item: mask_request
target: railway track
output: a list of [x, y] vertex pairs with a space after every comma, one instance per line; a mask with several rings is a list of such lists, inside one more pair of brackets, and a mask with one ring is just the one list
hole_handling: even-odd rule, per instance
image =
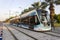
[[[59, 37], [60, 39], [60, 33], [54, 32], [55, 31], [51, 31], [49, 32], [40, 32], [38, 33], [43, 33], [49, 35], [56, 37]], [[23, 28], [24, 29], [32, 31], [33, 31], [35, 30], [31, 30], [29, 29]], [[36, 32], [38, 32], [38, 31], [34, 31]], [[21, 28], [23, 27], [19, 27]]]
[[60, 33], [53, 31], [45, 31], [47, 32], [43, 31], [44, 32], [40, 31], [37, 31], [28, 29], [21, 27], [18, 28], [22, 28], [28, 30], [35, 32], [47, 34], [53, 36], [60, 37]]
[[12, 36], [12, 35], [4, 25], [3, 27], [3, 31], [2, 40], [15, 40], [14, 36]]
[[[51, 39], [56, 40], [60, 40], [60, 36], [59, 33], [51, 32], [40, 32], [34, 31], [27, 29], [19, 27], [16, 27], [12, 25], [7, 25], [10, 27], [16, 30], [17, 30], [22, 33], [28, 36], [29, 37], [34, 39], [35, 40], [48, 40], [50, 39], [53, 40]], [[7, 26], [6, 24], [5, 26]], [[46, 39], [43, 39], [44, 38]]]
[[16, 36], [10, 31], [8, 27], [6, 27], [11, 34], [14, 38], [16, 40], [18, 40]]
[[44, 34], [50, 35], [55, 37], [59, 37], [60, 39], [60, 34], [53, 32], [44, 32]]
[[[43, 33], [43, 35], [46, 34], [45, 36], [48, 35], [55, 38], [60, 38], [60, 34], [59, 33], [51, 32], [37, 32], [35, 31], [35, 33], [39, 34]], [[37, 38], [36, 36], [39, 36], [37, 35], [35, 36], [31, 35], [33, 33], [29, 34], [28, 31], [32, 32], [31, 31], [33, 30], [30, 30], [28, 28], [28, 30], [24, 28], [20, 29], [22, 28], [16, 27], [11, 27], [15, 29], [23, 32], [37, 39], [40, 37]], [[23, 31], [26, 30], [25, 32]], [[27, 33], [26, 32], [27, 30]], [[34, 31], [33, 31], [33, 32], [34, 32]]]
[[[37, 39], [25, 33], [14, 28], [11, 29], [14, 29], [23, 34], [26, 36], [27, 36], [27, 40], [37, 40]], [[14, 32], [13, 34], [10, 28], [11, 27], [8, 27], [5, 25], [9, 31], [15, 39], [16, 40], [23, 40], [21, 39], [20, 39], [14, 35]], [[23, 37], [24, 39], [24, 36]]]

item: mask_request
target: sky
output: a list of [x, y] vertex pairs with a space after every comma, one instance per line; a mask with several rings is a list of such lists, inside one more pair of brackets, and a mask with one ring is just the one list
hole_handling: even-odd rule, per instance
[[[25, 9], [32, 6], [30, 5], [33, 4], [35, 2], [41, 1], [39, 0], [0, 0], [0, 21], [2, 21], [12, 16], [18, 15]], [[56, 14], [60, 13], [60, 5], [58, 6], [55, 5], [55, 13], [58, 13]], [[46, 10], [50, 11], [48, 9], [48, 8], [48, 6]], [[40, 0], [43, 1], [45, 0]]]

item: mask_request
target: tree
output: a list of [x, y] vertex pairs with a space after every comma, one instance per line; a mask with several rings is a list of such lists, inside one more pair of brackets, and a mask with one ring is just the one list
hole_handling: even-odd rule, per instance
[[55, 16], [54, 5], [53, 4], [59, 5], [60, 4], [60, 0], [45, 0], [45, 2], [42, 2], [42, 5], [45, 5], [41, 8], [46, 8], [49, 4], [50, 16], [51, 22], [51, 26], [54, 27], [54, 14]]
[[29, 12], [29, 9], [24, 9], [21, 14], [21, 15], [25, 13]]
[[55, 14], [54, 18], [58, 24], [59, 22], [60, 24], [60, 14]]
[[25, 13], [29, 11], [29, 9], [24, 9], [24, 11]]
[[60, 14], [56, 15], [59, 16], [57, 18], [57, 22], [60, 23]]
[[21, 15], [31, 11], [35, 9], [32, 7], [27, 8], [29, 9], [24, 9], [21, 13]]
[[33, 10], [35, 8], [32, 7], [27, 8], [29, 9], [29, 11]]

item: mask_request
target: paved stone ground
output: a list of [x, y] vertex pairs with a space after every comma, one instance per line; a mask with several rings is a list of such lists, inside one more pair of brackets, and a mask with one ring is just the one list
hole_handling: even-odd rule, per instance
[[55, 30], [52, 31], [55, 32], [60, 33], [60, 27], [56, 27]]
[[[10, 30], [16, 37], [18, 40], [60, 40], [60, 35], [59, 34], [57, 34], [57, 30], [59, 33], [60, 31], [58, 31], [58, 30], [60, 30], [60, 28], [56, 28], [56, 29], [54, 33], [53, 32], [44, 32], [42, 33], [42, 32], [35, 32], [35, 31], [27, 30], [28, 29], [20, 28], [20, 27], [17, 27], [12, 25], [8, 25], [8, 24], [7, 25], [5, 24], [5, 27], [3, 27], [4, 30], [3, 30], [3, 40], [8, 40], [11, 39], [14, 40], [14, 38], [9, 31]], [[8, 30], [8, 29], [10, 29]], [[8, 33], [6, 34], [6, 33]], [[8, 36], [10, 36], [8, 37]], [[56, 32], [56, 33], [55, 32]]]
[[0, 40], [2, 40], [2, 26], [0, 26]]
[[0, 26], [0, 38], [2, 35], [2, 26]]
[[34, 39], [18, 31], [10, 27], [9, 26], [7, 30], [7, 27], [6, 26], [2, 28], [4, 29], [3, 32], [3, 40], [14, 40], [14, 39], [11, 34], [11, 32], [10, 34], [8, 30], [8, 29], [15, 35], [17, 39], [18, 40], [34, 40]]
[[40, 32], [41, 33], [35, 32], [28, 30], [21, 28], [13, 26], [10, 27], [13, 27], [29, 35], [37, 39], [38, 40], [60, 40], [60, 38], [52, 35], [45, 34]]
[[2, 35], [3, 24], [1, 23], [0, 23], [0, 38]]
[[2, 40], [2, 31], [3, 25], [0, 21], [0, 40]]
[[8, 27], [12, 32], [18, 39], [19, 40], [35, 40], [22, 33], [10, 27]]
[[3, 28], [3, 40], [15, 40], [8, 30], [4, 25]]

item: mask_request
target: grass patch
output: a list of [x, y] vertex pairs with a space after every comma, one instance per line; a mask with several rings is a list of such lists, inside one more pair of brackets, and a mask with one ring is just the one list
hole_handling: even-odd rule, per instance
[[56, 27], [60, 27], [60, 23], [54, 23], [55, 28]]

